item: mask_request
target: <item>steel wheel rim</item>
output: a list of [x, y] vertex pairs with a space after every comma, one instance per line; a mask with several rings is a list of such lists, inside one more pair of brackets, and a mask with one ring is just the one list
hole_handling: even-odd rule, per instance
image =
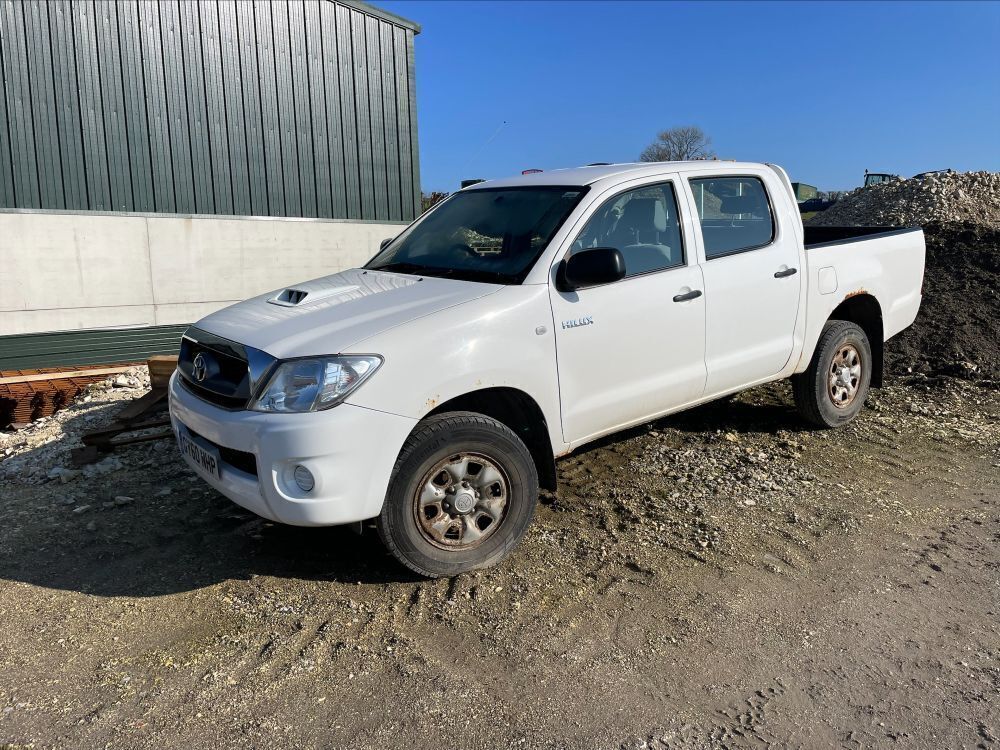
[[853, 344], [845, 344], [839, 347], [832, 360], [828, 375], [828, 396], [835, 407], [843, 409], [852, 405], [859, 393], [863, 369], [863, 362], [860, 352]]
[[480, 545], [495, 533], [505, 519], [509, 502], [509, 479], [497, 461], [481, 453], [464, 452], [452, 455], [438, 462], [423, 475], [413, 495], [413, 510], [418, 529], [426, 540], [440, 548], [454, 551], [470, 549]]

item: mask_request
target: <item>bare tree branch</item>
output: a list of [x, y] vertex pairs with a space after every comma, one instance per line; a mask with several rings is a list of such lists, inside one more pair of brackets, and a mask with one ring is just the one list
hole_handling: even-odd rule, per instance
[[712, 159], [717, 155], [711, 149], [711, 140], [698, 126], [681, 126], [662, 131], [658, 134], [657, 139], [643, 150], [639, 157], [641, 161], [649, 162], [670, 161], [678, 161], [698, 159]]

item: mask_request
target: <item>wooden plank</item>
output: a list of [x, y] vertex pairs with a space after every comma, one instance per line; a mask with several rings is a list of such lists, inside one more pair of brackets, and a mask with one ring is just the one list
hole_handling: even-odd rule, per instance
[[177, 367], [178, 363], [178, 355], [157, 355], [147, 359], [147, 364], [152, 388], [166, 388], [170, 377]]
[[26, 375], [0, 377], [0, 385], [7, 385], [77, 377], [89, 377], [104, 376], [126, 372], [130, 368], [120, 366], [106, 368], [86, 369]]

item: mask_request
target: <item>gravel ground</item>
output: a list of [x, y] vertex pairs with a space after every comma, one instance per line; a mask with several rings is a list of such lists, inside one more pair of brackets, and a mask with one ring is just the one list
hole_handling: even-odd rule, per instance
[[253, 748], [444, 748], [1000, 747], [1000, 393], [994, 381], [912, 376], [873, 394], [860, 418], [842, 431], [810, 431], [796, 418], [785, 383], [769, 386], [628, 432], [561, 461], [559, 495], [545, 497], [524, 545], [500, 568], [443, 581], [417, 581], [392, 561], [371, 534], [275, 526], [240, 510], [195, 478], [168, 441], [132, 447], [78, 474], [69, 470], [68, 453], [80, 432], [103, 423], [147, 385], [139, 369], [118, 386], [94, 386], [79, 403], [43, 423], [0, 437], [0, 748]]

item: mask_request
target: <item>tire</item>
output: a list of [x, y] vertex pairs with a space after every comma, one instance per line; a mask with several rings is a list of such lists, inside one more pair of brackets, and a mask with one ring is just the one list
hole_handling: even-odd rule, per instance
[[405, 443], [395, 464], [383, 508], [376, 524], [384, 545], [407, 568], [427, 578], [447, 577], [495, 565], [508, 556], [523, 538], [531, 522], [539, 494], [537, 470], [529, 450], [514, 432], [494, 419], [472, 412], [454, 412], [431, 417], [420, 423]]
[[[833, 320], [826, 322], [818, 341], [809, 369], [792, 377], [794, 400], [799, 413], [811, 423], [823, 428], [839, 427], [850, 422], [862, 409], [869, 390], [873, 363], [870, 343], [865, 333], [858, 325], [848, 321]], [[850, 364], [855, 360], [857, 369]]]

